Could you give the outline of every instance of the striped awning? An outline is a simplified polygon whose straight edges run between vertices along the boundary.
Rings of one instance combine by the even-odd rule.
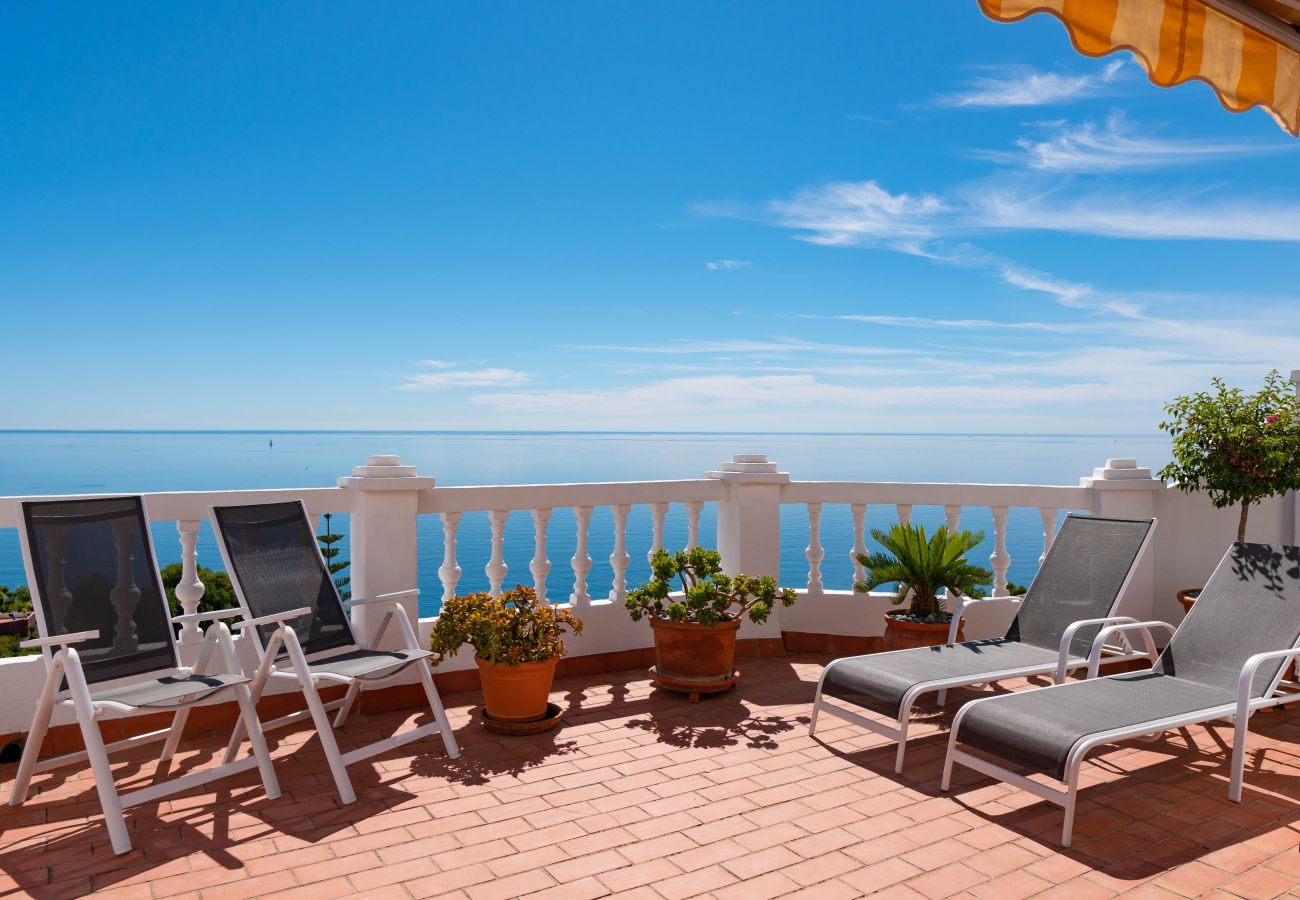
[[[1076,51],[1095,58],[1120,50],[1130,50],[1142,64],[1152,82],[1165,88],[1196,79],[1211,85],[1223,107],[1237,113],[1260,105],[1292,136],[1300,136],[1300,0],[978,0],[985,14],[996,21],[1013,22],[1044,11],[1064,22]]]

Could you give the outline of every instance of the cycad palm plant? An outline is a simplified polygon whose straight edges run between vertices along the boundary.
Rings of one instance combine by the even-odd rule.
[[[963,530],[952,534],[942,525],[928,539],[924,526],[897,523],[887,532],[872,528],[871,535],[887,551],[858,555],[857,560],[865,569],[865,578],[854,585],[855,592],[868,592],[888,583],[898,583],[897,592],[893,602],[898,606],[910,598],[909,615],[920,621],[943,622],[945,617],[944,601],[939,592],[946,588],[948,597],[959,595],[974,599],[985,596],[980,586],[992,582],[993,575],[988,569],[968,563],[964,555],[983,541],[983,532]]]

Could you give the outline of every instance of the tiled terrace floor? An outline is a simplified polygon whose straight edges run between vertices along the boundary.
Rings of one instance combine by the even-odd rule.
[[[643,672],[563,680],[552,698],[570,708],[564,727],[541,738],[495,738],[471,722],[472,694],[447,697],[465,754],[450,762],[437,741],[411,746],[352,769],[360,800],[341,808],[309,731],[277,732],[283,798],[267,802],[250,774],[222,783],[222,788],[127,812],[137,850],[117,858],[109,850],[88,774],[66,780],[37,776],[42,792],[19,810],[0,809],[0,895],[70,896],[89,892],[142,897],[432,896],[589,898],[615,893],[673,900],[698,895],[755,899],[797,893],[820,899],[882,892],[892,896],[1101,897],[1129,891],[1167,897],[1219,892],[1257,899],[1300,889],[1300,713],[1261,714],[1248,759],[1247,803],[1227,802],[1224,757],[1227,728],[1192,728],[1158,743],[1131,743],[1112,749],[1086,770],[1093,785],[1082,794],[1075,849],[1059,850],[1060,810],[967,771],[951,797],[937,791],[943,739],[934,733],[914,743],[905,777],[891,774],[893,751],[880,739],[830,717],[814,741],[805,730],[821,657],[745,660],[738,689],[694,704],[651,688]],[[406,717],[393,713],[353,719],[344,743],[391,729]],[[127,754],[117,771],[135,782],[150,777],[148,748]],[[204,735],[185,763],[204,764],[219,747],[219,736]],[[14,767],[1,768],[6,795]]]

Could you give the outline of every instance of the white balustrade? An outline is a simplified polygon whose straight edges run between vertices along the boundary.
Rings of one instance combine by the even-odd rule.
[[[114,653],[134,653],[138,648],[138,635],[134,615],[141,596],[141,589],[134,581],[134,558],[136,550],[137,526],[133,520],[120,518],[113,521],[112,527],[117,557],[117,570],[116,581],[109,593],[109,599],[117,614],[112,649]]]
[[[176,522],[181,552],[181,562],[182,570],[180,580],[175,588],[175,593],[184,615],[192,615],[198,613],[201,600],[205,592],[205,586],[199,577],[197,571],[197,547],[200,521],[192,519],[184,519]],[[183,624],[178,637],[181,645],[202,644],[203,633],[197,622],[191,621]]]
[[[961,505],[953,505],[949,504],[944,506],[945,520],[945,525],[947,532],[951,535],[959,532],[962,509]]]
[[[442,563],[438,570],[439,579],[443,589],[442,598],[444,603],[456,596],[456,588],[462,574],[462,569],[459,565],[457,556],[458,542],[458,530],[462,515],[458,512],[445,512],[441,514],[444,549]]]
[[[809,525],[809,543],[805,551],[805,557],[808,563],[807,592],[812,593],[821,593],[823,589],[821,569],[821,563],[825,555],[821,542],[820,526],[822,507],[822,503],[808,503],[807,510]]]
[[[619,603],[624,601],[626,594],[626,573],[631,560],[626,548],[626,528],[630,505],[620,504],[612,507],[614,527],[614,547],[609,559],[613,574],[612,588],[609,596],[610,600]]]
[[[493,510],[488,513],[491,530],[491,554],[488,562],[485,567],[485,573],[489,581],[490,592],[493,597],[499,597],[508,571],[508,567],[504,560],[504,528],[509,514],[509,510]]]
[[[1040,566],[1045,559],[1054,541],[1059,510],[1054,507],[1044,507],[1039,510],[1043,529],[1043,552],[1039,559]]]
[[[530,571],[534,580],[534,590],[539,600],[547,603],[547,579],[551,565],[546,553],[547,539],[547,526],[552,514],[552,509],[533,509],[532,513],[535,535],[535,544],[534,555],[530,565]]]
[[[1006,529],[1009,510],[1004,506],[993,506],[991,510],[994,523],[994,537],[995,541],[994,550],[990,557],[990,562],[994,575],[993,597],[1007,596],[1007,574],[1011,561],[1006,544]]]
[[[866,503],[853,503],[850,508],[852,517],[854,538],[853,547],[850,553],[852,559],[855,584],[863,580],[865,576],[865,570],[858,557],[866,555],[865,534],[867,507]]]
[[[669,504],[665,502],[650,503],[652,518],[652,543],[647,555],[647,561],[652,560],[654,553],[658,550],[663,548],[664,527],[665,519]]]
[[[590,603],[587,582],[587,575],[592,565],[592,561],[588,549],[588,536],[592,507],[588,506],[574,507],[576,526],[576,543],[575,552],[571,560],[571,564],[574,575],[574,583],[573,592],[570,597],[570,601],[577,609],[585,609]]]

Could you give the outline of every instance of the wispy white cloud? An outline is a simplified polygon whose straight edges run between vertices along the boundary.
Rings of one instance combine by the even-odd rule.
[[[1070,75],[1037,71],[1024,66],[1000,67],[992,74],[973,79],[961,90],[933,98],[930,105],[945,108],[988,108],[1029,107],[1068,103],[1112,92],[1124,65],[1123,60],[1109,62],[1100,73]]]
[[[448,361],[436,359],[425,359],[417,362],[420,367],[441,370],[453,368],[457,365]]]
[[[722,259],[718,260],[710,261],[705,264],[706,270],[713,271],[727,271],[748,268],[752,266],[752,262],[747,260]]]
[[[711,340],[675,339],[664,342],[644,345],[628,344],[617,345],[605,344],[575,345],[569,348],[576,350],[661,355],[752,356],[797,354],[827,354],[857,356],[887,355],[891,356],[904,355],[913,351],[902,348],[872,347],[850,344],[838,344],[808,341],[792,338],[770,340]]]
[[[398,390],[436,392],[458,388],[505,387],[522,384],[529,380],[528,374],[522,371],[506,368],[485,368],[473,370],[459,370],[440,365],[435,367],[442,370],[434,372],[420,372],[404,375],[404,383],[398,385]]]
[[[945,205],[938,197],[928,194],[892,194],[872,180],[860,182],[837,182],[801,191],[787,199],[770,201],[765,214],[775,224],[801,232],[800,239],[813,243],[837,246],[883,242],[901,248],[913,247],[935,236],[934,222],[946,211]]]
[[[954,330],[999,330],[1056,333],[1074,333],[1097,330],[1100,326],[1080,323],[1057,323],[1037,321],[1000,321],[984,319],[951,319],[909,316],[865,314],[820,315],[812,314],[799,314],[794,318],[854,322],[889,327]]]
[[[1126,121],[1122,112],[1113,112],[1101,126],[1091,122],[1072,123],[1062,120],[1037,123],[1046,135],[1039,139],[1022,138],[1014,142],[1016,151],[975,150],[971,153],[974,157],[1002,164],[1010,164],[1045,173],[1106,173],[1143,170],[1203,162],[1233,157],[1256,156],[1279,152],[1290,147],[1279,142],[1246,142],[1188,138],[1161,138]]]

